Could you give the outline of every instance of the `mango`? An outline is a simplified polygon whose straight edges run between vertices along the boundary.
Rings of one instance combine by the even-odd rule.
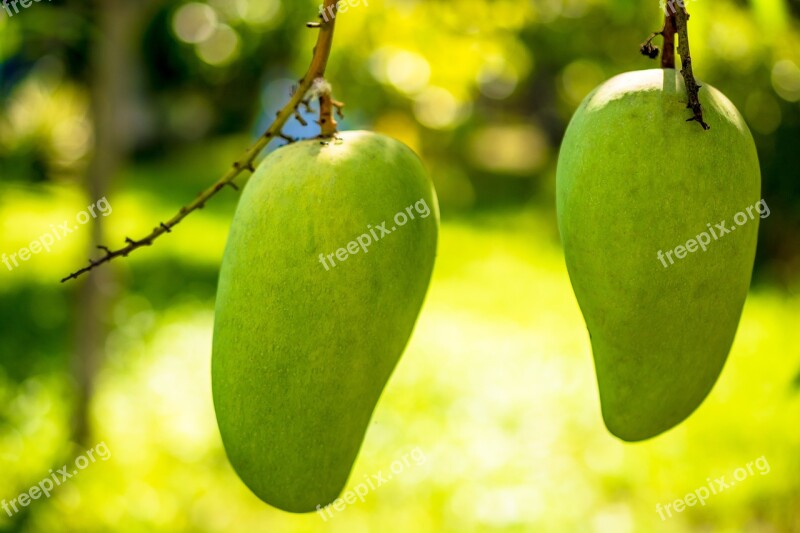
[[[245,187],[230,230],[219,277],[212,355],[212,391],[219,429],[228,458],[242,481],[263,501],[282,510],[299,513],[313,511],[334,501],[344,488],[379,398],[408,342],[428,288],[436,254],[439,219],[438,204],[430,178],[416,154],[400,142],[378,134],[356,131],[340,133],[334,141],[302,141],[283,147],[266,157]]]
[[[604,83],[585,98],[567,128],[559,156],[557,171],[557,215],[569,276],[590,335],[603,417],[609,431],[624,441],[638,441],[658,435],[682,422],[702,403],[718,379],[733,342],[750,283],[760,219],[770,212],[760,197],[760,169],[754,141],[741,115],[726,97],[708,84],[701,83],[700,99],[709,131],[685,120],[691,116],[681,75],[671,68],[625,73]]]

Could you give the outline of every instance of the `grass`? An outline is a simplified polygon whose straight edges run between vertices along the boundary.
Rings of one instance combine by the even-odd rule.
[[[414,336],[378,407],[348,489],[375,473],[389,473],[393,462],[417,446],[426,456],[332,517],[288,515],[265,506],[244,488],[227,465],[216,430],[210,396],[209,362],[215,278],[234,201],[227,199],[219,207],[196,213],[157,245],[113,266],[128,287],[115,304],[107,346],[108,362],[100,379],[93,407],[96,440],[107,442],[113,459],[92,466],[46,501],[34,502],[25,531],[221,532],[251,530],[292,531],[554,531],[792,531],[800,528],[800,395],[794,382],[800,359],[795,333],[800,325],[799,298],[765,286],[750,294],[730,360],[710,397],[689,420],[661,437],[630,446],[610,436],[602,425],[588,337],[568,281],[551,215],[538,210],[490,211],[456,219],[445,218],[434,279]],[[67,423],[61,403],[66,372],[56,364],[0,381],[6,411],[0,429],[0,455],[4,472],[1,497],[10,498],[44,477],[58,456],[54,451]],[[37,337],[61,339],[60,346],[44,343],[48,351],[68,350],[71,290],[56,281],[66,271],[81,262],[87,234],[84,227],[49,254],[40,254],[0,279],[0,298],[24,307],[31,294],[40,294],[36,309],[50,307],[39,325],[36,310],[22,314],[6,309],[7,335],[26,330],[31,353],[39,353]],[[15,250],[84,207],[85,201],[67,189],[36,190],[4,187],[0,203],[1,252]],[[179,207],[186,194],[162,195],[157,185],[170,169],[147,166],[133,170],[147,175],[109,199],[115,211],[104,222],[116,241],[129,232],[137,235]],[[769,465],[721,493],[662,522],[655,504],[667,504],[762,457]]]

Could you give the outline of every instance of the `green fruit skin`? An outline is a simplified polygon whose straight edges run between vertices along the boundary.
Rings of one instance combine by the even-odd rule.
[[[220,273],[213,344],[212,371],[213,396],[220,431],[229,460],[245,484],[266,503],[289,512],[311,512],[334,501],[344,488],[377,402],[410,337],[428,287],[436,255],[439,214],[434,188],[419,158],[408,147],[388,137],[368,132],[343,132],[337,142],[304,141],[286,146],[268,156],[247,184],[234,217]],[[362,251],[326,271],[318,256],[336,251],[383,222],[391,232]],[[403,227],[395,227],[394,216],[422,199],[431,211],[424,219],[424,205]]]
[[[568,126],[559,157],[557,175],[557,203],[558,221],[570,277],[591,338],[603,415],[608,430],[626,442],[651,438],[679,424],[700,405],[718,378],[732,344],[751,280],[760,214],[740,227],[732,223],[735,215],[760,201],[760,170],[754,142],[746,124],[731,102],[715,89],[704,83],[699,96],[710,131],[705,131],[695,122],[685,122],[691,115],[682,78],[674,69],[624,73],[606,82],[586,97]],[[705,252],[698,250],[666,267],[657,259],[657,252],[671,250],[723,221],[737,229],[711,242]]]

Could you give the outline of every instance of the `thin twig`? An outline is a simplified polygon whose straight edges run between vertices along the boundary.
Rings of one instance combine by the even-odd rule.
[[[687,108],[692,110],[694,116],[686,121],[696,121],[702,126],[704,130],[709,130],[710,126],[704,121],[701,104],[699,100],[699,91],[701,87],[696,81],[694,77],[688,37],[688,25],[689,15],[684,7],[680,7],[675,15],[677,32],[679,37],[678,52],[681,58],[682,67],[681,72],[684,79],[688,97],[688,101]]]
[[[661,67],[665,69],[675,69],[675,35],[679,37],[678,51],[682,65],[681,73],[684,79],[688,97],[687,108],[691,109],[694,115],[686,121],[697,121],[706,130],[711,128],[703,119],[702,107],[699,100],[699,91],[701,87],[694,78],[688,36],[688,25],[689,15],[684,6],[678,1],[679,7],[675,9],[675,2],[671,0],[665,8],[665,18],[664,27],[658,32],[654,32],[640,47],[640,52],[654,60],[658,55],[660,50],[651,43],[658,36],[664,36],[664,48],[661,59]]]
[[[203,208],[206,202],[226,186],[237,187],[232,181],[244,171],[254,172],[254,160],[275,137],[289,139],[282,131],[283,126],[297,112],[298,106],[307,102],[306,94],[317,80],[324,77],[332,45],[336,16],[312,26],[320,29],[310,66],[304,78],[299,81],[299,85],[289,101],[277,114],[276,118],[266,131],[216,183],[204,191],[190,204],[181,208],[177,214],[167,221],[159,223],[150,234],[139,240],[125,238],[126,246],[113,251],[104,246],[98,247],[106,254],[97,260],[89,259],[89,265],[76,271],[61,280],[62,283],[77,278],[93,269],[118,257],[125,257],[139,248],[152,245],[154,240],[168,232],[193,211]],[[324,9],[329,12],[336,12],[337,0],[324,0]],[[335,129],[331,131],[330,124],[322,129],[322,137],[330,137],[336,133]]]
[[[308,125],[308,122],[304,119],[300,113],[299,109],[296,108],[294,111],[294,115],[296,120],[304,127]]]
[[[658,36],[662,36],[664,41],[664,49],[661,58],[661,68],[666,69],[675,69],[675,36],[676,32],[675,15],[666,12],[664,26],[660,31],[652,33],[648,39],[640,46],[640,52],[652,59],[658,57],[660,51],[658,47],[653,46],[652,41]]]
[[[344,119],[344,116],[343,109],[345,106],[345,104],[339,101],[333,100],[332,98],[331,102],[334,107],[336,110],[336,114],[338,118],[343,119]]]

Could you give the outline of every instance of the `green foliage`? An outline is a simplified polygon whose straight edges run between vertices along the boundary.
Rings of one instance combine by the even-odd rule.
[[[232,226],[221,269],[217,298],[212,368],[214,399],[222,438],[232,465],[255,494],[275,507],[295,512],[311,512],[336,500],[345,485],[379,397],[406,346],[426,293],[436,253],[438,208],[430,180],[416,154],[395,140],[368,132],[348,132],[332,142],[305,141],[272,153],[259,167],[243,193]]]
[[[710,132],[689,121],[683,79],[676,70],[654,70],[628,73],[614,77],[587,96],[569,126],[562,147],[558,170],[558,208],[559,222],[569,273],[591,337],[605,422],[612,433],[630,442],[652,437],[678,424],[697,408],[717,380],[730,349],[750,283],[759,223],[760,170],[752,137],[735,107],[718,91],[706,84],[701,101]],[[644,141],[642,132],[649,129],[661,135]],[[743,223],[733,217],[749,208]],[[723,220],[726,233],[713,225]]]

